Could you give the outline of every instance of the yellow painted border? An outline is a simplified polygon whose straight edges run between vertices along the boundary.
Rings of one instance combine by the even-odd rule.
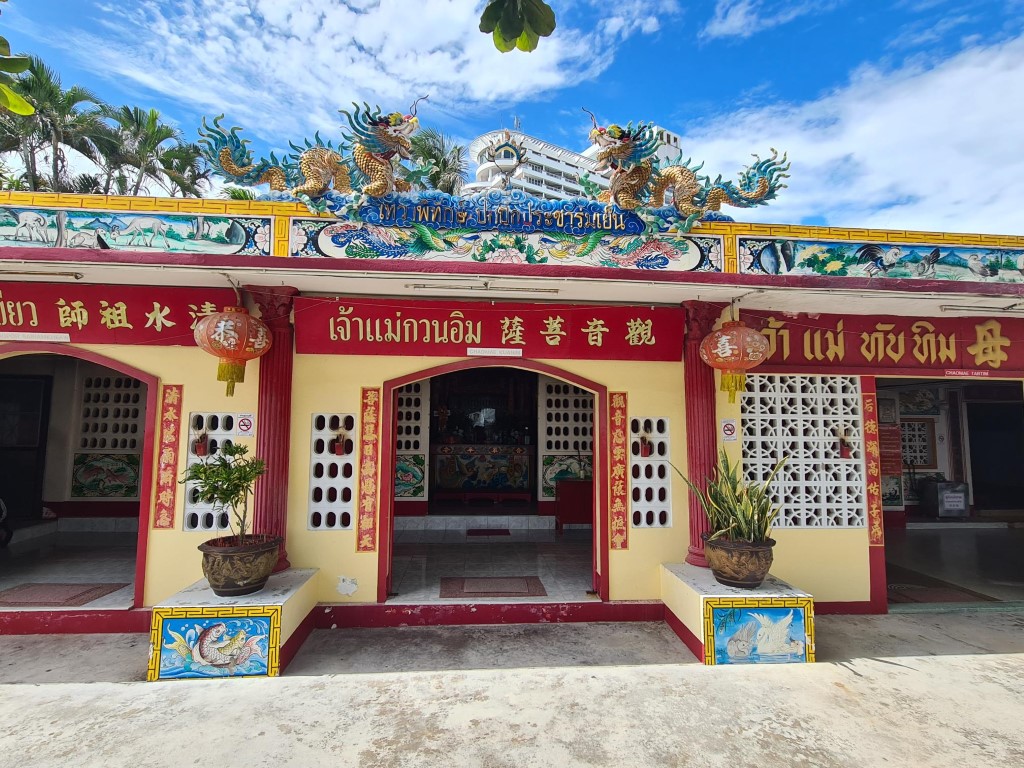
[[[146,681],[158,681],[159,677],[162,648],[161,643],[164,619],[203,618],[232,618],[269,617],[270,631],[268,642],[267,677],[274,677],[280,675],[281,605],[265,606],[159,607],[153,608],[150,642],[150,655]],[[201,678],[182,678],[187,680]]]
[[[803,610],[805,630],[807,638],[806,650],[807,662],[815,662],[815,647],[813,597],[712,597],[703,599],[703,627],[704,665],[715,665],[715,642],[714,609],[719,608],[733,609],[738,608],[798,608]]]

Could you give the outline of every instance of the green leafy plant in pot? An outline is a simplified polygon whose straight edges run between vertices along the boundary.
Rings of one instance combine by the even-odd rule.
[[[705,555],[714,576],[718,582],[730,586],[753,589],[763,582],[772,564],[775,541],[771,537],[772,526],[780,509],[769,496],[769,486],[786,461],[785,457],[777,463],[766,480],[760,483],[749,482],[741,479],[739,464],[730,462],[725,450],[721,450],[713,475],[707,479],[706,489],[702,490],[677,471],[700,501],[709,522],[709,532],[704,534]]]
[[[278,560],[281,537],[248,533],[249,517],[249,501],[256,480],[266,472],[265,461],[248,454],[248,448],[241,444],[224,442],[215,454],[187,467],[181,482],[193,484],[201,501],[212,504],[215,512],[231,511],[232,535],[209,540],[200,545],[199,549],[203,554],[203,571],[214,593],[220,596],[238,596],[257,592],[263,588]]]

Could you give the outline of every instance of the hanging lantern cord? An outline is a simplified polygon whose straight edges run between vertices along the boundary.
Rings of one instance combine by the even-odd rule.
[[[235,281],[231,277],[228,273],[222,272],[221,274],[227,281],[234,291],[236,296],[236,306],[244,306],[243,303],[240,285]]]

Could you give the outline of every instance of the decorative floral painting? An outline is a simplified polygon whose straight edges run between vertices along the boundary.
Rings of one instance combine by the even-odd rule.
[[[133,499],[139,497],[140,456],[131,454],[75,453],[72,473],[71,498],[112,498]]]
[[[396,464],[395,487],[395,496],[402,498],[425,498],[425,465],[426,457],[422,454],[402,454],[397,457]]]
[[[590,479],[593,473],[592,456],[588,454],[554,455],[549,454],[543,456],[543,461],[541,493],[542,498],[554,499],[556,495],[555,486],[558,480],[569,479]]]

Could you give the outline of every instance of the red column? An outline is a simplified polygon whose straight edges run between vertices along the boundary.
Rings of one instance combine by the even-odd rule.
[[[714,370],[701,360],[699,352],[701,341],[712,329],[721,312],[721,306],[695,301],[683,303],[686,314],[686,329],[684,347],[684,388],[687,434],[687,476],[700,488],[704,488],[706,478],[710,476],[716,463],[716,398]],[[690,542],[686,562],[708,568],[704,553],[704,543],[700,535],[709,531],[706,516],[698,498],[692,491],[688,491]]]
[[[256,454],[267,463],[267,471],[256,484],[254,495],[253,532],[286,537],[288,494],[291,403],[294,335],[290,317],[293,299],[299,290],[292,287],[244,286],[252,297],[272,335],[272,348],[260,359],[258,407],[256,425]],[[275,572],[291,567],[283,540]]]

